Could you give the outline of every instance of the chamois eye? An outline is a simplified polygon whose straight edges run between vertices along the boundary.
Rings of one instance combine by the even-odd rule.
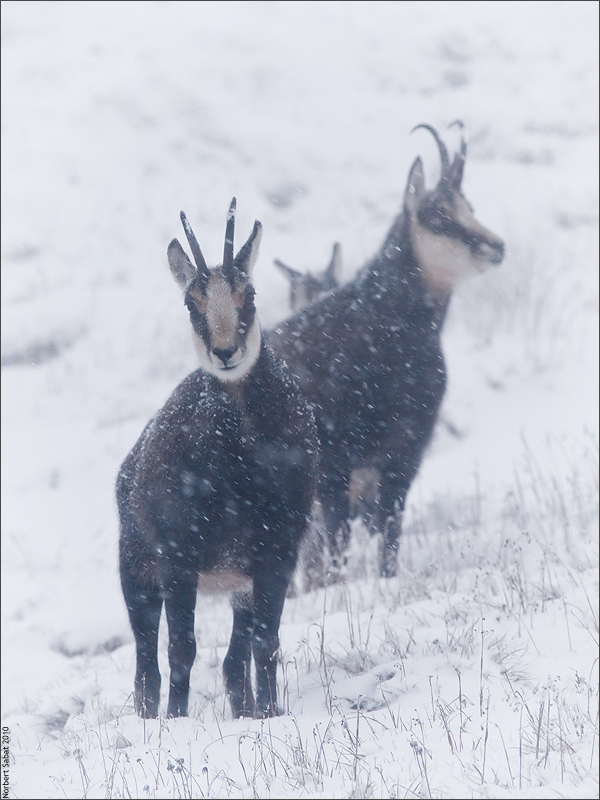
[[[203,307],[199,309],[197,301],[187,299],[184,304],[188,309],[190,316],[191,322],[197,322],[201,320],[205,315],[206,309]]]

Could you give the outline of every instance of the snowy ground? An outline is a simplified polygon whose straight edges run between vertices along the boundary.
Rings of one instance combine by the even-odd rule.
[[[2,2],[2,514],[3,746],[8,735],[9,798],[213,798],[596,797],[598,790],[598,577],[597,2],[152,2]],[[375,577],[375,544],[357,523],[346,583],[314,592],[302,592],[302,573],[283,613],[280,681],[285,716],[269,721],[232,721],[224,695],[220,669],[231,626],[227,597],[200,597],[190,718],[143,722],[132,713],[134,650],[116,571],[117,522],[112,489],[118,466],[151,415],[195,364],[187,315],[166,264],[166,243],[180,234],[179,211],[185,209],[209,259],[219,259],[227,203],[237,195],[239,237],[259,218],[266,229],[256,273],[257,301],[264,328],[287,316],[287,285],[271,262],[276,256],[303,270],[324,267],[334,240],[341,241],[347,279],[377,249],[400,204],[409,165],[421,153],[431,182],[439,169],[435,146],[426,132],[408,133],[421,121],[443,129],[457,117],[466,121],[470,142],[464,187],[482,222],[507,240],[507,258],[498,270],[461,288],[452,305],[444,337],[451,382],[442,415],[441,427],[410,495],[397,580]],[[160,668],[167,675],[163,635]]]

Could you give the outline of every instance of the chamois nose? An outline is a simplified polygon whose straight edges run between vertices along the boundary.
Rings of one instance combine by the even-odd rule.
[[[497,264],[501,263],[504,257],[505,250],[504,243],[500,241],[491,243],[491,251],[492,249],[490,260],[492,264]]]
[[[504,245],[502,241],[479,241],[477,247],[479,257],[484,259],[494,265],[501,263],[504,257]]]
[[[236,351],[238,347],[234,346],[226,348],[213,348],[213,353],[226,367],[229,361]]]

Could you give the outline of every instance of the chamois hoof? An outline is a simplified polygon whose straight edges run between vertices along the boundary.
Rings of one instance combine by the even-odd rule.
[[[254,715],[254,719],[265,719],[281,716],[285,713],[281,709],[277,708],[276,709],[271,708],[264,710],[257,710]]]
[[[135,709],[137,714],[143,719],[154,719],[158,717],[158,707],[153,706],[149,707],[145,705],[138,705],[136,702]]]

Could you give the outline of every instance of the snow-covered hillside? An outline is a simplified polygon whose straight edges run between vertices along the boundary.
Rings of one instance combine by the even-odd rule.
[[[220,798],[595,797],[598,791],[598,190],[598,4],[594,2],[2,2],[2,727],[9,740],[9,798],[216,797]],[[286,715],[267,721],[231,720],[220,673],[232,622],[227,597],[199,597],[197,613],[198,657],[193,671],[190,718],[143,722],[132,713],[134,647],[118,581],[114,475],[147,421],[195,364],[187,314],[166,263],[166,244],[180,234],[179,211],[185,209],[209,260],[219,260],[227,205],[237,195],[240,239],[259,218],[265,231],[255,274],[259,315],[266,329],[286,316],[288,287],[273,258],[312,272],[326,266],[334,240],[341,242],[346,280],[376,251],[400,205],[409,166],[419,153],[432,184],[440,164],[434,141],[417,123],[434,124],[454,146],[457,118],[464,120],[470,143],[463,189],[482,223],[506,239],[507,257],[499,269],[463,286],[453,300],[444,335],[450,382],[438,432],[410,494],[398,578],[382,581],[375,573],[376,544],[357,523],[345,583],[305,593],[300,575],[283,615],[280,689]],[[162,630],[160,659],[166,687],[166,639]]]

